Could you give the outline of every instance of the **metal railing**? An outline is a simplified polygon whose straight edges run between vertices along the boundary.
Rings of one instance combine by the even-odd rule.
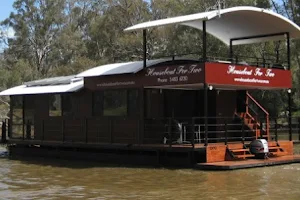
[[[259,127],[259,131],[257,130],[256,129],[256,133],[258,133],[266,135],[270,140],[269,135],[269,113],[252,97],[247,91],[246,96],[247,94],[246,107],[246,113],[251,116],[250,117],[254,119],[256,124],[256,127]],[[257,136],[258,138],[258,135]]]
[[[227,57],[214,56],[208,55],[206,61],[211,62],[230,63],[238,65],[246,65],[259,67],[266,68],[287,69],[288,63],[287,65],[287,61],[277,61],[276,58],[271,59],[271,58],[254,57],[252,56],[235,55],[231,58]],[[201,58],[202,52],[191,52],[189,53],[175,54],[151,57],[151,59],[166,58],[172,58],[173,61],[180,59],[187,58],[203,61],[202,56]]]
[[[289,130],[288,117],[276,118],[268,118],[268,124],[261,122],[266,121],[264,117],[260,118],[256,116],[256,120],[260,122],[257,129],[253,129],[249,128],[244,119],[237,116],[232,117],[208,117],[209,124],[208,125],[208,132],[205,133],[204,117],[182,118],[151,119],[152,125],[145,123],[146,131],[149,136],[151,131],[152,132],[160,133],[163,143],[171,146],[175,144],[189,144],[193,145],[199,143],[206,145],[209,143],[223,142],[226,144],[229,142],[235,142],[239,141],[243,143],[247,141],[251,141],[258,138],[263,138],[270,141],[289,140]],[[300,118],[292,118],[292,122],[291,127],[293,140],[300,141]],[[160,122],[160,129],[155,130],[150,128],[157,127]],[[260,135],[256,135],[256,130],[260,129]],[[268,135],[265,133],[268,128]],[[159,123],[153,123],[158,121]]]
[[[208,55],[207,61],[211,62],[230,63],[238,65],[243,65],[259,67],[266,68],[287,69],[287,61],[278,62],[274,59],[268,59],[256,57],[244,56],[240,55],[236,55],[231,58],[227,57],[209,56]]]
[[[226,144],[230,142],[243,142],[251,141],[257,138],[254,130],[248,127],[244,119],[235,115],[231,117],[208,117],[208,131],[205,132],[204,117],[147,119],[143,120],[137,119],[132,120],[112,119],[95,119],[91,118],[75,119],[56,119],[51,125],[48,120],[42,120],[34,124],[41,127],[32,132],[33,124],[20,125],[14,124],[10,127],[7,123],[3,123],[4,129],[9,137],[7,139],[12,139],[44,141],[53,141],[75,143],[79,142],[89,144],[101,143],[144,144],[165,144],[171,147],[174,145],[190,145],[193,147],[197,144],[209,145],[207,143],[222,143]],[[270,117],[269,124],[269,129],[270,137],[265,139],[273,141],[294,139],[300,141],[300,118],[292,118],[292,124],[288,125],[289,117],[274,118]],[[25,130],[16,135],[14,130]],[[259,129],[263,129],[266,125],[262,124]],[[291,136],[289,134],[290,127],[292,129]],[[264,138],[263,133],[258,138]],[[258,118],[257,121],[264,121]]]
[[[164,144],[169,144],[170,146],[174,144],[189,144],[193,145],[198,143],[202,143],[206,145],[206,140],[208,143],[217,142],[225,142],[226,144],[231,141],[245,141],[255,139],[255,132],[247,127],[243,120],[236,116],[232,117],[208,117],[209,124],[208,125],[208,131],[209,132],[205,133],[204,117],[182,118],[151,119],[147,119],[145,122],[145,135],[154,135],[154,133],[161,133],[160,137],[161,137]],[[147,123],[147,121],[151,121],[151,123]],[[160,128],[158,131],[158,126]]]

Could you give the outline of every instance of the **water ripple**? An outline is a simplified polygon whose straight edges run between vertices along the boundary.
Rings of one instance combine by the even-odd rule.
[[[0,195],[1,199],[44,199],[48,200],[59,199],[84,199],[97,200],[124,199],[141,199],[145,200],[156,199],[166,200],[170,199],[226,199],[230,200],[245,199],[299,199],[300,195],[300,164],[296,164],[231,171],[218,171],[214,172],[208,171],[200,171],[188,169],[140,168],[128,168],[124,167],[99,165],[97,166],[82,162],[56,160],[28,161],[11,160],[7,159],[0,159]]]

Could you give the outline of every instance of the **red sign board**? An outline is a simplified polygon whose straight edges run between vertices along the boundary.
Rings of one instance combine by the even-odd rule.
[[[292,78],[291,71],[282,69],[262,68],[248,66],[236,65],[232,64],[210,63],[205,63],[205,77],[206,83],[213,85],[224,85],[241,86],[248,87],[279,88],[292,88]]]

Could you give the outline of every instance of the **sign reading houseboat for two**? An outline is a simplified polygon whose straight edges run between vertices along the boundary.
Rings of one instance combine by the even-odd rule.
[[[233,65],[214,63],[206,63],[205,69],[206,73],[206,80],[208,84],[229,85],[246,86],[270,88],[291,88],[292,84],[292,78],[290,70],[277,69],[265,68],[261,68],[249,66]]]
[[[178,85],[187,84],[200,83],[204,81],[203,65],[199,64],[183,64],[185,65],[168,66],[164,66],[148,68],[145,71],[145,81],[146,85]]]

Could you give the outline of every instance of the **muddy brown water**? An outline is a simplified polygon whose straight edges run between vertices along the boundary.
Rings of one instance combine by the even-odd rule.
[[[73,161],[49,159],[13,160],[4,155],[0,160],[0,199],[92,199],[106,200],[117,199],[128,199],[132,200],[139,199],[168,199],[172,200],[176,199],[229,199],[231,200],[240,199],[300,199],[300,164],[294,164],[230,171],[202,171],[190,169],[176,169],[132,167],[112,166],[83,161]],[[296,145],[295,151],[300,153],[300,145]],[[2,147],[1,152],[6,150]]]

